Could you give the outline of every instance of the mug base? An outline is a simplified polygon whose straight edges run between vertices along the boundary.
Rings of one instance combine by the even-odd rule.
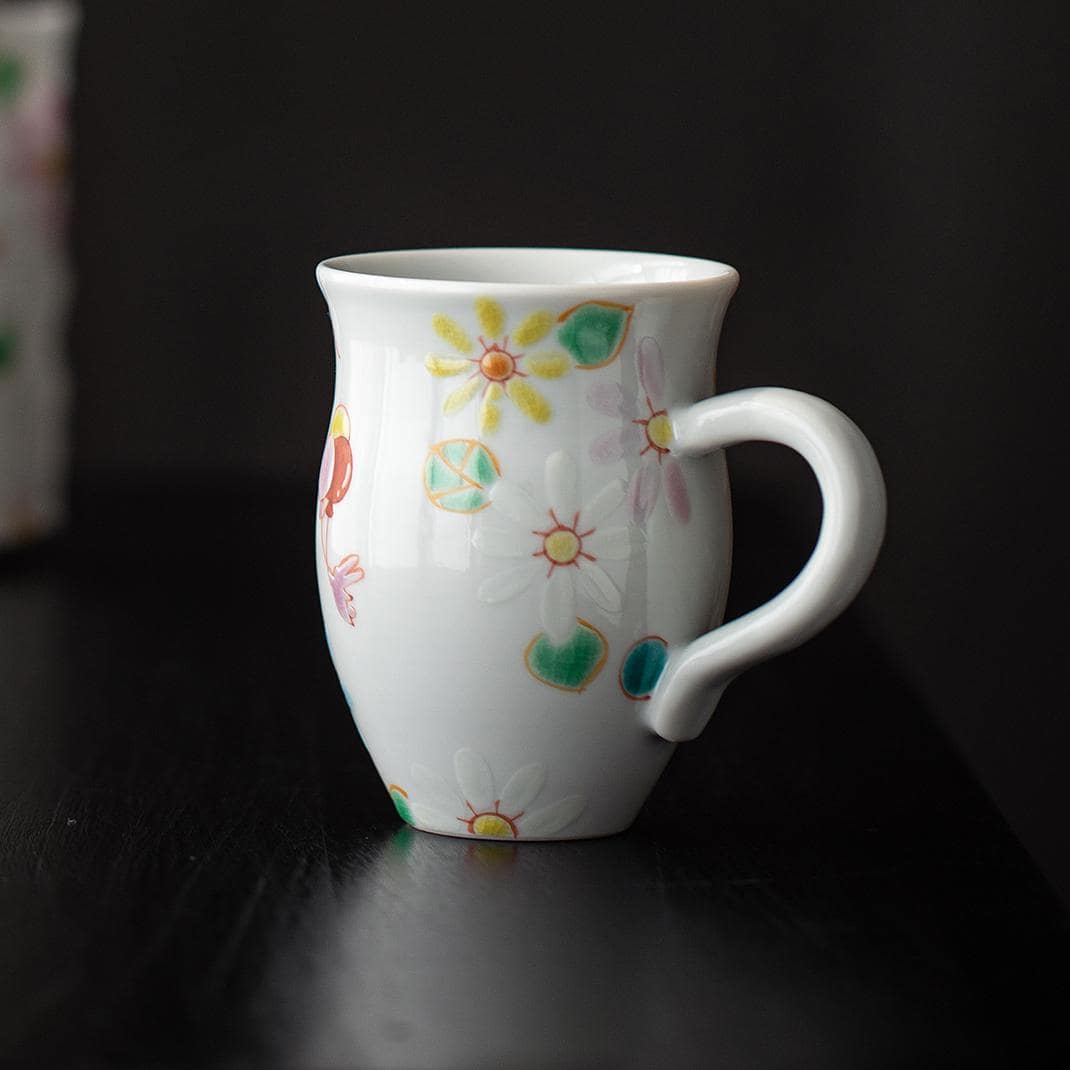
[[[465,831],[454,832],[425,827],[414,822],[408,822],[406,826],[420,833],[454,839],[503,845],[510,845],[522,843],[549,843],[600,839],[622,834],[634,823],[630,820],[623,825],[607,830],[569,833],[565,831],[553,835],[541,836],[510,835],[506,836],[481,835]]]

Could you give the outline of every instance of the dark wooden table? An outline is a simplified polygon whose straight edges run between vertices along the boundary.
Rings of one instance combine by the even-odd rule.
[[[251,491],[82,494],[69,532],[46,546],[0,559],[0,1062],[48,1066],[525,1067],[558,1066],[893,1067],[1070,1065],[1067,917],[995,810],[942,739],[925,710],[852,612],[809,645],[737,681],[702,739],[681,747],[633,830],[617,838],[576,844],[495,846],[429,836],[401,828],[352,726],[326,654],[313,584],[313,510],[306,496]],[[738,598],[743,606],[780,583],[745,569]]]

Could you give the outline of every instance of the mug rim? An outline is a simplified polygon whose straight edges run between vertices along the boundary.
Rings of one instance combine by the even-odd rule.
[[[321,287],[327,283],[354,288],[405,292],[464,293],[473,291],[534,296],[598,287],[599,291],[647,291],[691,289],[724,289],[730,294],[738,287],[739,271],[725,263],[710,259],[654,251],[569,247],[505,246],[456,246],[374,250],[330,257],[318,263],[315,274]],[[488,277],[492,261],[515,276],[520,260],[533,272],[537,262],[545,274],[550,263],[560,266],[567,256],[577,270],[582,265],[586,271],[562,278]],[[461,265],[483,263],[482,270]],[[417,270],[420,263],[431,266],[429,270]]]

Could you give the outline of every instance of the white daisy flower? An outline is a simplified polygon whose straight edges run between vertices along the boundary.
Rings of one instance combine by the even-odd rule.
[[[406,804],[413,823],[429,830],[453,834],[464,833],[485,838],[513,839],[549,837],[575,821],[585,809],[586,800],[579,794],[569,795],[550,805],[529,812],[529,807],[542,791],[546,778],[546,767],[537,761],[513,772],[499,793],[492,771],[483,756],[468,747],[455,752],[454,761],[456,787],[428,767],[418,764],[411,765],[411,783],[406,794]]]
[[[576,626],[577,588],[606,613],[621,611],[621,592],[599,562],[605,560],[627,560],[633,551],[629,526],[604,527],[604,523],[623,502],[626,490],[620,479],[609,483],[581,508],[578,502],[578,473],[574,459],[567,452],[559,451],[548,457],[545,466],[546,509],[540,508],[528,493],[509,480],[501,479],[491,492],[492,511],[512,524],[508,529],[483,525],[473,536],[473,544],[485,555],[521,560],[517,564],[483,581],[477,595],[484,603],[496,603],[515,597],[541,576],[544,580],[540,616],[545,633],[555,646],[566,642]]]

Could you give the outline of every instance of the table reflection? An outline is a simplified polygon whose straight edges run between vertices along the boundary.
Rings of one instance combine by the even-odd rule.
[[[781,890],[710,874],[699,858],[663,873],[656,844],[629,836],[580,843],[504,845],[439,837],[404,829],[385,842],[342,883],[325,878],[300,925],[283,942],[259,1004],[266,1022],[265,1046],[285,1065],[414,1067],[660,1065],[671,1059],[717,1058],[719,1065],[792,1064],[796,1055],[826,1066],[847,1065],[855,1045],[889,1030],[885,992],[861,990],[814,939]]]

